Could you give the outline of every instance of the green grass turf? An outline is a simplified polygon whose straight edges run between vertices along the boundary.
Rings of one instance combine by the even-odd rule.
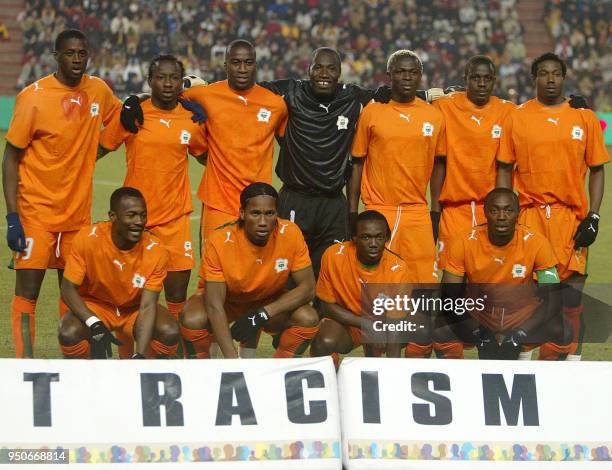
[[[56,358],[61,356],[56,338],[58,289],[57,277],[55,271],[48,271],[38,300],[36,317],[37,321],[36,330],[37,334],[35,356],[39,358]],[[107,216],[109,198],[112,191],[122,184],[125,173],[125,157],[123,147],[97,163],[94,178],[92,221],[105,220]],[[602,215],[598,239],[589,256],[589,283],[612,283],[612,273],[610,269],[612,258],[612,191],[608,190],[602,208]],[[0,357],[15,357],[11,338],[10,315],[10,304],[14,287],[14,271],[6,268],[10,259],[10,253],[5,242],[0,241],[0,343]],[[583,356],[584,360],[612,360],[612,344],[585,345]],[[203,169],[194,159],[190,159],[190,177],[193,192],[197,189]],[[194,195],[193,202],[195,210],[192,216],[192,236],[195,243],[198,239],[200,204]],[[258,356],[269,357],[272,353],[270,337],[264,333],[261,340]],[[192,273],[189,291],[191,294],[196,288],[199,263]],[[5,220],[0,220],[0,232],[4,238],[6,230]],[[0,131],[1,148],[4,149],[4,139],[5,133]],[[475,350],[466,351],[466,357],[475,357]],[[280,188],[279,182],[275,177],[274,186]],[[361,349],[355,351],[353,355],[361,355]]]

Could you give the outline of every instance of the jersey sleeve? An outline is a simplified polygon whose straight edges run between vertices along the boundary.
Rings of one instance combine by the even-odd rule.
[[[435,156],[446,156],[447,152],[446,133],[446,125],[444,117],[440,111],[441,118],[440,121],[440,129],[437,135],[437,138],[435,152]]]
[[[220,257],[216,247],[209,238],[205,244],[205,253],[200,272],[201,281],[225,282],[225,278]]]
[[[205,85],[201,85],[182,90],[181,97],[192,101],[196,101],[204,107],[203,93],[206,86]]]
[[[101,82],[101,86],[103,86],[105,90],[105,105],[103,110],[102,119],[104,125],[107,126],[112,119],[114,118],[115,114],[119,115],[122,107],[122,103],[113,93],[109,86],[105,82]]]
[[[198,125],[194,131],[189,147],[189,153],[194,156],[199,156],[208,151],[207,131],[205,125]]]
[[[130,132],[124,129],[120,121],[120,113],[121,109],[120,108],[116,110],[107,126],[102,130],[99,143],[104,149],[115,151],[131,134]]]
[[[70,254],[68,255],[64,272],[64,278],[76,285],[80,286],[83,282],[85,278],[87,269],[86,256],[86,252],[87,248],[86,243],[87,239],[83,228],[75,237],[72,244]]]
[[[337,301],[333,287],[331,276],[331,251],[328,247],[323,256],[321,262],[321,267],[316,286],[316,296],[321,300],[328,303],[337,303]]]
[[[293,232],[292,236],[294,245],[295,245],[294,258],[290,264],[291,268],[291,272],[295,272],[303,269],[312,265],[312,263],[309,254],[308,248],[300,229],[295,224],[293,227]]]
[[[446,265],[444,270],[452,274],[459,276],[463,276],[466,274],[465,261],[465,252],[464,241],[462,237],[452,239],[449,245],[446,257]]]
[[[514,164],[516,160],[516,155],[513,137],[513,116],[511,112],[507,116],[503,123],[503,124],[500,142],[496,159],[500,162],[510,164]]]
[[[552,247],[548,240],[542,237],[540,245],[537,250],[534,260],[534,264],[533,271],[537,271],[554,267],[557,263],[557,259],[555,255]]]
[[[277,95],[284,96],[289,93],[291,88],[291,84],[296,81],[293,79],[282,79],[280,80],[266,81],[262,82],[258,82],[258,86],[259,85]]]
[[[22,149],[28,147],[31,142],[35,132],[35,122],[37,110],[36,106],[32,103],[30,90],[27,88],[16,97],[13,114],[5,139],[15,147]]]
[[[372,105],[366,107],[360,116],[357,125],[357,129],[353,141],[351,152],[352,156],[359,158],[367,156],[371,137],[370,132],[371,110],[374,106]]]
[[[149,277],[145,282],[144,289],[155,292],[160,292],[163,288],[163,283],[167,275],[167,267],[169,255],[166,249],[162,247],[156,247],[159,249],[160,255],[157,263],[153,271]]]
[[[611,161],[605,143],[602,128],[595,114],[590,110],[584,110],[587,123],[587,134],[585,160],[589,167],[595,167]]]

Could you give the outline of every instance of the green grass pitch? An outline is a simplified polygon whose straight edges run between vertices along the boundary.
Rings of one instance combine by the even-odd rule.
[[[58,291],[57,277],[55,272],[48,270],[37,305],[37,335],[35,353],[36,358],[57,358],[61,356],[56,337],[58,315],[57,311]],[[125,156],[123,147],[117,151],[108,155],[97,163],[94,178],[92,221],[105,220],[107,216],[109,197],[113,190],[122,185],[125,172]],[[589,283],[612,283],[612,271],[610,267],[612,260],[612,190],[608,190],[603,203],[600,230],[597,241],[589,256]],[[6,225],[2,219],[0,223],[2,238],[0,245],[0,310],[0,357],[15,357],[11,337],[10,314],[10,304],[14,287],[14,271],[7,268],[11,256],[4,240]],[[583,353],[583,360],[612,360],[612,344],[591,345],[586,344]],[[194,159],[190,159],[190,178],[193,192],[197,189],[203,169]],[[198,231],[201,204],[193,196],[194,211],[192,215],[192,235],[194,242],[198,240]],[[269,335],[263,334],[258,353],[262,357],[270,356],[272,352]],[[196,287],[199,264],[192,272],[189,292],[193,293]],[[4,132],[0,132],[0,141],[4,150]],[[467,351],[467,357],[474,357],[474,351]],[[274,186],[280,188],[279,181],[275,179]],[[361,354],[360,348],[354,354]]]

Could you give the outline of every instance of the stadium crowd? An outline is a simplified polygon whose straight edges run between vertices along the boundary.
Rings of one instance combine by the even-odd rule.
[[[28,0],[19,20],[25,34],[23,67],[17,83],[18,90],[53,70],[53,40],[64,28],[79,28],[89,36],[94,51],[89,70],[91,74],[103,78],[119,97],[147,89],[146,68],[150,60],[159,53],[173,52],[186,63],[186,73],[205,77],[209,82],[224,78],[223,60],[224,46],[235,37],[249,38],[256,46],[260,81],[285,78],[301,78],[306,77],[310,51],[322,45],[337,48],[343,55],[343,80],[371,87],[386,83],[385,66],[388,55],[396,49],[414,49],[424,61],[423,87],[456,85],[462,82],[462,59],[478,53],[488,54],[499,67],[498,96],[522,103],[533,96],[532,80],[527,72],[526,50],[514,0],[435,0],[371,0],[366,2],[351,0],[279,0],[260,2],[240,1],[236,2],[187,0],[181,1],[96,0],[84,1]],[[610,107],[605,85],[610,83],[610,67],[605,67],[608,36],[605,28],[606,8],[588,8],[588,1],[550,1],[548,7],[548,23],[554,36],[560,38],[560,53],[577,70],[568,79],[568,93],[579,89],[582,94],[593,99],[595,109],[604,110]],[[573,26],[584,25],[584,34]],[[596,70],[591,77],[586,70]]]

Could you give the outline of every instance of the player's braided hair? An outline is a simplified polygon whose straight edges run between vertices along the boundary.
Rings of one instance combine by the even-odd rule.
[[[138,189],[131,187],[124,186],[117,189],[112,193],[110,200],[110,211],[117,211],[118,208],[121,201],[124,197],[130,197],[139,198],[144,201],[144,197],[142,193]]]
[[[150,63],[148,71],[148,79],[150,80],[153,76],[154,68],[158,67],[160,62],[174,62],[179,66],[180,70],[181,78],[185,75],[185,71],[183,63],[177,58],[173,55],[169,54],[163,54],[155,57]]]
[[[559,63],[561,67],[562,71],[562,76],[564,77],[566,76],[567,68],[566,63],[558,55],[551,52],[548,52],[541,55],[534,60],[531,65],[531,74],[534,79],[537,75],[537,69],[540,64],[545,61],[555,61]]]
[[[89,41],[83,32],[79,30],[75,29],[69,29],[61,32],[56,36],[54,47],[56,52],[62,48],[64,42],[70,39],[79,39],[84,41],[89,46]]]
[[[467,62],[464,69],[464,77],[467,78],[470,70],[477,66],[482,64],[489,66],[492,73],[495,76],[497,72],[496,67],[492,59],[487,56],[483,55],[476,55],[471,57]]]
[[[498,195],[505,194],[511,196],[515,207],[518,211],[519,207],[519,199],[516,193],[512,190],[508,188],[499,187],[492,190],[487,194],[485,198],[484,203],[485,208],[488,207],[491,202],[492,198]]]
[[[259,196],[268,196],[273,197],[276,201],[278,198],[278,194],[275,188],[269,184],[262,182],[256,182],[249,185],[241,192],[240,199],[241,208],[245,209],[249,199]]]

